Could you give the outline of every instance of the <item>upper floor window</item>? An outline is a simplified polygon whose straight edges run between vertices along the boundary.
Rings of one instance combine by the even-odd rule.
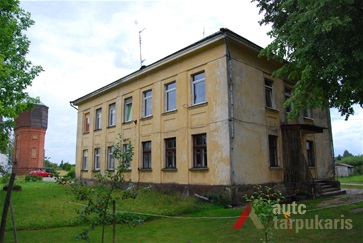
[[[289,88],[285,88],[285,102],[289,99],[291,98],[292,90]],[[287,113],[291,112],[292,108],[292,103],[290,103],[290,104],[287,108],[286,106],[286,111]]]
[[[151,169],[151,163],[152,159],[151,154],[151,141],[146,141],[148,142],[143,142],[142,145],[143,158],[143,163],[142,168],[145,169]]]
[[[95,130],[100,130],[102,127],[102,109],[100,108],[96,110],[95,123]]]
[[[124,122],[130,122],[132,119],[132,97],[131,97],[124,99]]]
[[[202,72],[191,76],[193,77],[192,78],[192,104],[194,105],[206,102],[206,97],[205,78],[205,72]]]
[[[170,139],[165,139],[165,168],[176,168],[176,138],[168,138]]]
[[[94,170],[100,170],[100,148],[96,148],[94,151]]]
[[[266,107],[270,108],[274,108],[273,91],[272,81],[269,80],[265,80],[265,93],[266,103]]]
[[[277,147],[277,136],[270,135],[268,136],[269,142],[269,157],[270,167],[278,167]]]
[[[313,141],[306,141],[306,148],[308,164],[311,167],[315,167],[315,163],[314,150],[314,145]]]
[[[142,116],[144,117],[151,116],[152,114],[152,90],[148,90],[143,92],[143,103]]]
[[[193,165],[195,168],[206,167],[207,167],[207,145],[206,134],[201,134],[197,135],[193,135]]]
[[[82,165],[82,170],[88,170],[88,150],[83,150],[83,154]]]
[[[90,129],[90,113],[86,113],[84,116],[84,131],[85,133],[89,133]]]
[[[107,149],[107,170],[114,170],[115,168],[115,159],[113,155],[113,151],[116,149],[112,146],[109,146]]]
[[[111,104],[109,106],[108,123],[108,126],[111,127],[116,125],[116,110],[115,103]]]
[[[176,108],[176,82],[173,82],[165,85],[164,104],[165,105],[164,110],[165,112],[175,110]]]

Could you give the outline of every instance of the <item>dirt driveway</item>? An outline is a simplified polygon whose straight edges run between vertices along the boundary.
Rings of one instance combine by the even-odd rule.
[[[363,189],[353,188],[343,188],[343,190],[346,190],[346,194],[335,196],[328,200],[326,200],[320,203],[319,206],[324,207],[328,206],[341,205],[352,204],[358,202],[363,201]],[[363,211],[363,208],[359,208],[360,211]]]

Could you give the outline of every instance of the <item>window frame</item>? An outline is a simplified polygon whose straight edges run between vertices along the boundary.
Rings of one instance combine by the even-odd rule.
[[[125,123],[133,121],[132,120],[132,97],[129,97],[124,99],[124,121]]]
[[[95,171],[99,171],[101,166],[100,160],[100,156],[101,150],[100,148],[95,148],[94,151],[94,169]]]
[[[126,171],[131,171],[131,165],[132,159],[129,163],[125,163],[124,166],[123,170],[124,169]],[[122,146],[123,152],[124,152],[128,150],[130,146],[130,143],[126,143],[128,144],[123,144],[123,148]]]
[[[265,80],[265,105],[266,107],[271,109],[275,109],[274,95],[273,92],[273,81],[266,79]]]
[[[90,112],[88,112],[84,114],[84,133],[89,133],[90,131]]]
[[[113,103],[109,105],[108,114],[108,127],[112,127],[116,126],[116,105],[117,104]]]
[[[88,149],[84,149],[83,151],[82,164],[82,169],[83,171],[87,171],[88,169]]]
[[[152,163],[152,146],[151,141],[145,141],[143,142],[142,143],[142,169],[151,169]],[[150,145],[148,149],[147,147],[148,143]]]
[[[308,166],[311,167],[316,167],[315,152],[314,145],[314,141],[310,140],[306,140],[306,150]]]
[[[152,116],[152,89],[147,90],[143,91],[142,96],[143,100],[142,101],[142,116],[143,118]],[[150,95],[147,94],[150,92]],[[150,110],[147,109],[149,108]]]
[[[268,135],[268,139],[269,153],[269,164],[270,168],[274,168],[279,167],[278,160],[278,136],[272,135]]]
[[[285,95],[285,102],[289,99],[291,98],[292,94],[292,89],[288,87],[285,87],[284,93]],[[292,111],[293,107],[292,103],[291,102],[289,106],[285,108],[286,113],[288,113]]]
[[[168,169],[176,169],[176,138],[174,137],[172,138],[168,138],[164,140],[165,144],[165,168]],[[168,147],[169,141],[173,141],[173,147]],[[171,158],[171,165],[169,162]]]
[[[164,112],[168,112],[176,110],[176,81],[172,81],[164,85]],[[173,85],[174,83],[174,87],[169,88],[170,85]],[[173,107],[170,108],[171,104],[169,103],[172,103]],[[173,102],[170,102],[172,98],[173,100],[174,98]],[[174,94],[174,96],[169,96],[172,94]]]
[[[95,119],[95,130],[101,130],[102,128],[102,108],[97,108],[95,114],[96,112]]]
[[[107,170],[112,171],[116,170],[115,169],[115,165],[114,150],[114,146],[108,146],[107,151]]]
[[[206,103],[206,83],[205,70],[201,71],[191,75],[191,99],[192,105],[196,105]],[[201,84],[199,83],[203,83],[204,94],[204,98],[202,95],[201,99],[202,98],[199,102],[200,97],[199,99],[196,94],[200,92],[196,92],[196,85]],[[198,75],[203,74],[203,78],[196,79]]]
[[[208,168],[208,164],[207,147],[207,134],[205,133],[201,133],[203,134],[198,134],[192,135],[193,145],[193,168]],[[204,144],[197,144],[197,140],[201,137],[202,141],[206,141],[205,142]],[[199,165],[198,161],[199,160],[198,158],[200,155],[201,162]]]

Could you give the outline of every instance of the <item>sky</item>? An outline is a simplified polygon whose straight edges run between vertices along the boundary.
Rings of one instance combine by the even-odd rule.
[[[118,1],[42,1],[22,0],[20,6],[26,11],[31,13],[31,17],[36,23],[25,33],[31,42],[30,51],[27,57],[34,65],[41,65],[45,71],[35,78],[31,87],[26,90],[32,97],[39,97],[42,102],[49,107],[48,128],[46,133],[45,156],[50,157],[50,161],[58,164],[62,161],[75,164],[77,111],[71,107],[69,102],[89,93],[135,71],[140,68],[140,59],[139,33],[141,30],[141,52],[144,65],[148,65],[201,39],[218,31],[223,27],[231,30],[262,47],[266,47],[271,41],[267,34],[270,26],[260,26],[258,22],[262,18],[256,5],[248,0],[228,0],[220,1],[200,0]],[[363,154],[363,111],[358,105],[355,109],[356,114],[345,121],[336,110],[331,110],[335,155],[342,154],[346,150],[355,155]]]

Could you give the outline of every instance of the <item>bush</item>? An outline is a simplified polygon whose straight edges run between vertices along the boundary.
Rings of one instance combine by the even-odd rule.
[[[75,178],[75,166],[72,166],[68,172],[65,176],[65,177],[74,178]]]
[[[29,182],[32,181],[41,181],[44,179],[40,176],[36,175],[31,175],[27,174],[25,177],[25,181]]]
[[[3,184],[8,184],[10,180],[10,174],[6,174],[8,175],[3,175],[5,176],[1,177],[0,182]]]

